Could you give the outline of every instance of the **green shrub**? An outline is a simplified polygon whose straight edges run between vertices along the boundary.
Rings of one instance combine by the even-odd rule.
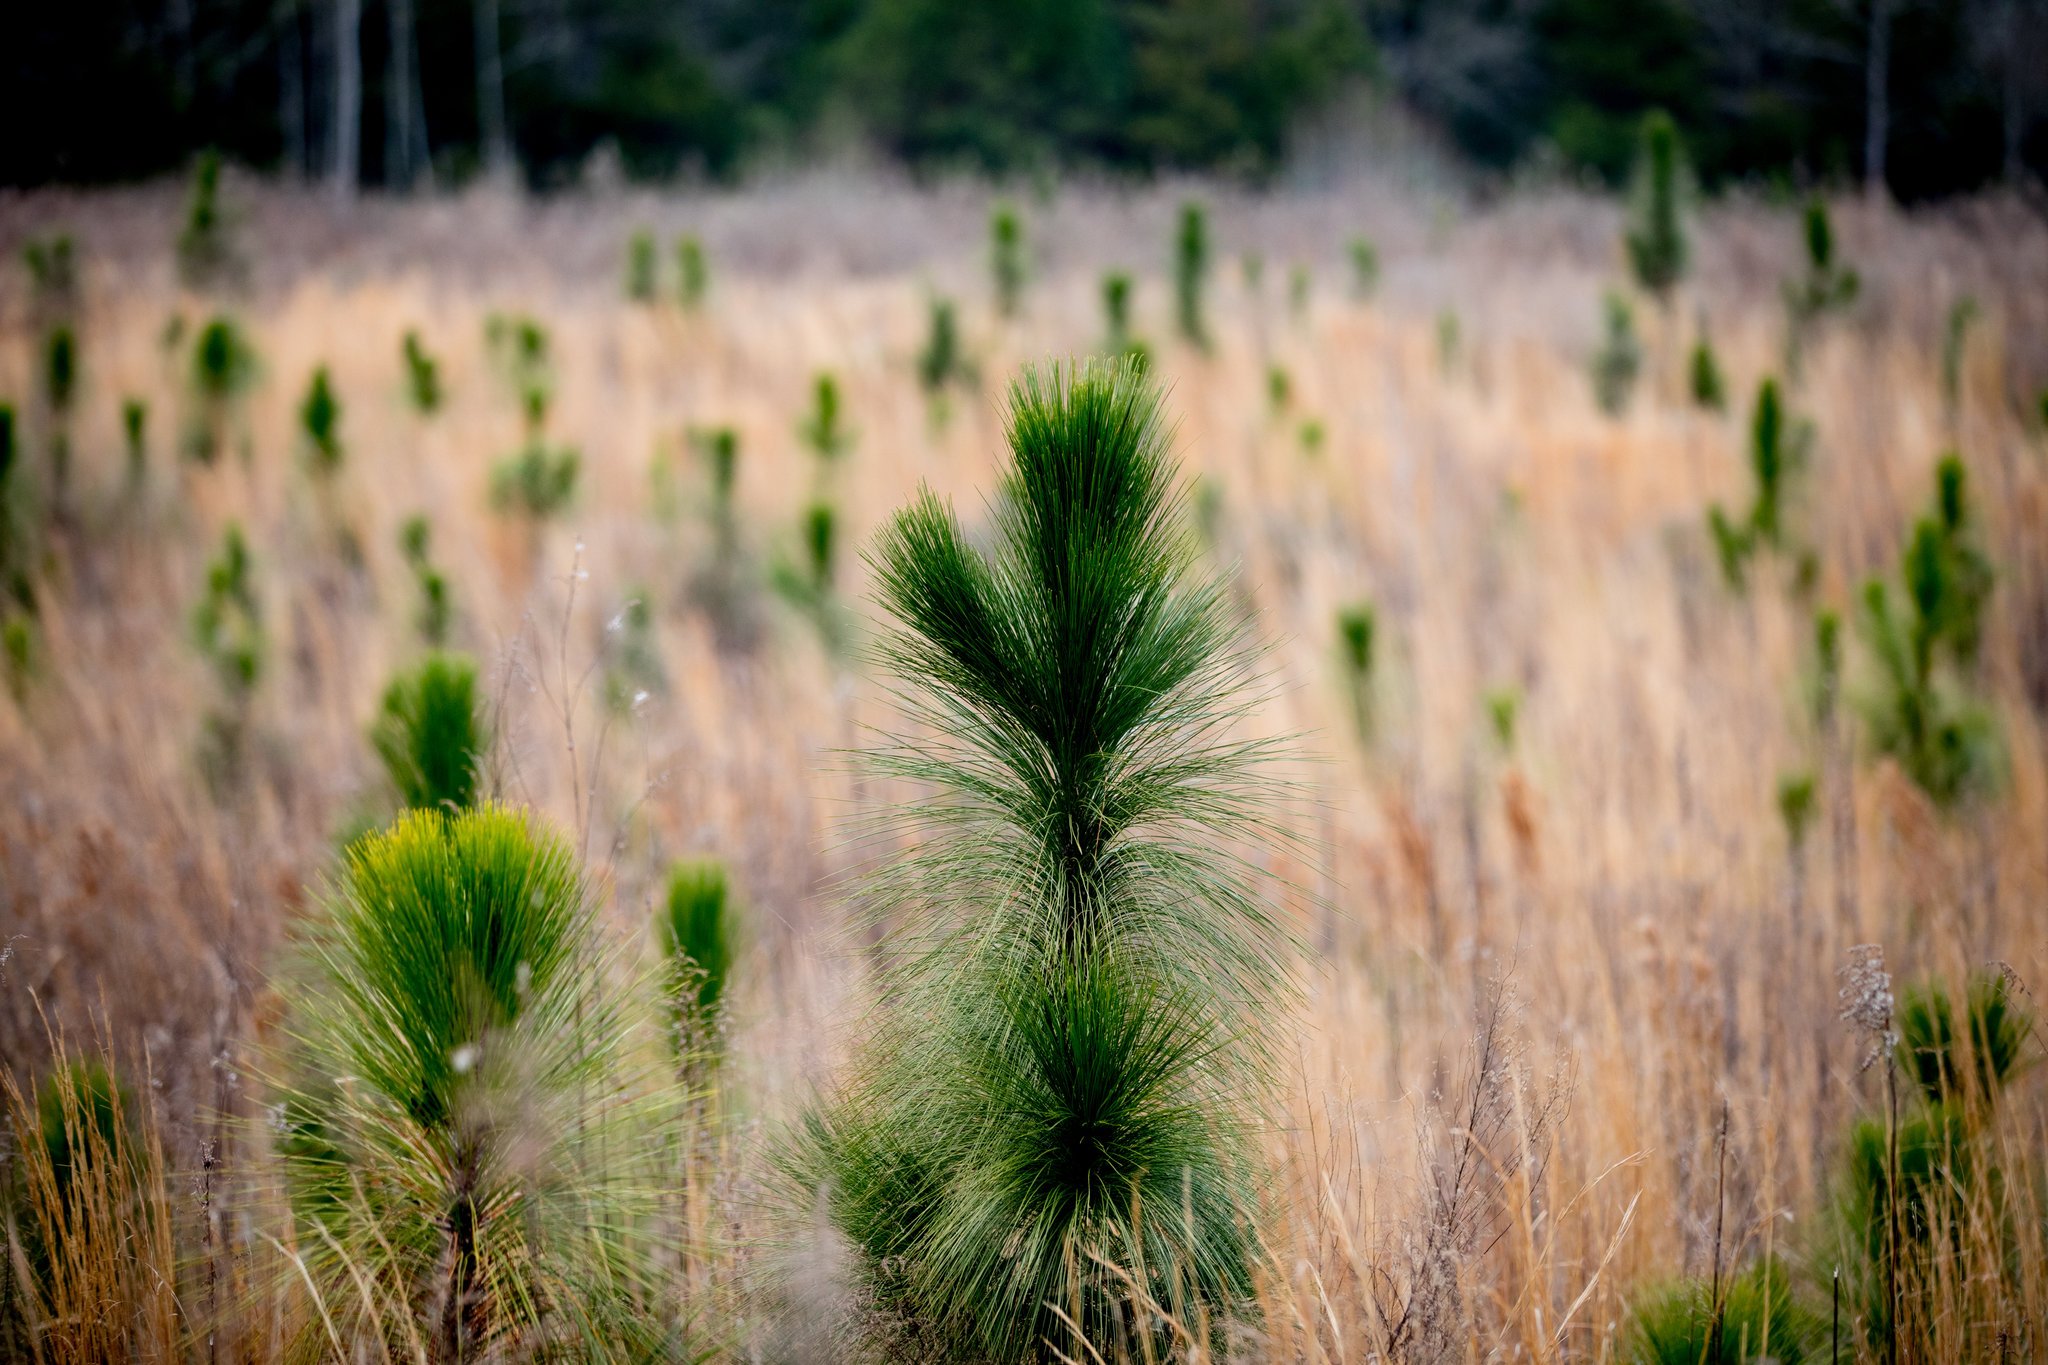
[[[298,412],[301,429],[307,443],[313,471],[322,476],[333,475],[342,465],[344,453],[340,437],[341,404],[333,389],[328,368],[323,364],[314,370]]]
[[[206,464],[215,462],[225,441],[232,403],[254,379],[256,368],[255,351],[235,321],[223,314],[212,317],[200,330],[195,341],[191,371],[193,388],[200,408],[186,439],[188,454]]]
[[[1714,1286],[1708,1281],[1689,1279],[1653,1293],[1631,1306],[1632,1319],[1622,1358],[1629,1365],[1793,1365],[1822,1360],[1828,1348],[1824,1325],[1795,1300],[1787,1267],[1774,1258],[1764,1258],[1732,1278],[1717,1298]]]
[[[185,220],[176,246],[180,273],[185,283],[196,288],[219,283],[235,272],[237,265],[228,219],[219,201],[222,160],[219,152],[209,149],[201,152],[194,164],[187,201]]]
[[[414,623],[425,644],[437,648],[445,643],[452,618],[452,604],[446,577],[430,562],[431,526],[425,515],[414,515],[402,525],[399,537],[400,549],[405,562],[414,575],[420,600]]]
[[[1781,777],[1777,790],[1777,806],[1790,845],[1795,853],[1802,849],[1816,809],[1816,777],[1810,772],[1798,772]]]
[[[928,395],[936,397],[950,384],[964,381],[966,373],[960,348],[955,306],[952,300],[937,295],[928,300],[927,340],[918,360],[918,372],[920,383]]]
[[[654,1064],[659,1055],[601,959],[592,900],[567,844],[514,811],[488,806],[457,813],[418,809],[354,844],[311,920],[291,987],[285,1084],[275,1118],[302,1266],[327,1309],[293,1348],[310,1358],[335,1346],[350,1357],[423,1352],[442,1362],[507,1355],[605,1360],[665,1358],[680,1346],[672,1309],[657,1291],[660,1263],[672,1255],[655,1214],[662,1133],[678,1112]]]
[[[1996,972],[1974,973],[1966,986],[1965,1018],[1959,1025],[1947,987],[1938,980],[1925,981],[1902,990],[1899,1003],[1897,1060],[1930,1104],[1989,1105],[1995,1101],[2021,1066],[2033,1022],[2031,1013],[2017,1003],[2007,979]]]
[[[679,1043],[687,1048],[715,1041],[735,950],[736,924],[724,866],[712,860],[676,863],[670,870],[665,898],[653,919],[657,942],[667,976],[667,988]]]
[[[377,721],[371,731],[371,743],[403,805],[415,809],[465,809],[478,804],[484,759],[489,740],[475,662],[463,655],[434,654],[414,669],[395,677],[384,692]]]
[[[828,372],[820,372],[815,378],[813,388],[813,404],[810,412],[799,425],[799,434],[805,444],[828,466],[851,449],[856,439],[855,433],[844,424],[841,393],[836,377]]]
[[[1210,263],[1210,249],[1207,213],[1199,203],[1189,201],[1182,206],[1175,242],[1175,291],[1177,324],[1182,338],[1201,349],[1207,349],[1211,343],[1206,324],[1203,294]]]
[[[75,332],[69,325],[59,324],[51,329],[46,338],[44,349],[44,388],[46,404],[52,413],[61,416],[69,412],[76,390],[78,375],[78,346]]]
[[[1348,248],[1352,271],[1353,296],[1361,302],[1370,299],[1376,291],[1379,282],[1380,266],[1376,245],[1370,240],[1361,236],[1352,238]]]
[[[1603,412],[1610,416],[1618,416],[1626,409],[1642,364],[1642,349],[1635,331],[1633,314],[1626,300],[1611,290],[1603,298],[1603,340],[1592,361],[1592,377],[1596,401]]]
[[[1013,205],[999,204],[991,215],[991,267],[999,313],[1006,319],[1018,315],[1026,276],[1025,257],[1021,221]]]
[[[443,397],[437,361],[426,350],[417,330],[407,330],[402,341],[402,355],[406,369],[408,397],[415,411],[424,416],[439,410]]]
[[[1687,265],[1688,248],[1681,219],[1681,203],[1684,156],[1676,124],[1664,110],[1653,110],[1644,115],[1640,127],[1633,222],[1625,238],[1630,263],[1639,286],[1667,304]]]
[[[708,290],[708,267],[701,241],[697,236],[686,234],[677,239],[675,251],[678,269],[678,290],[680,306],[686,311],[694,312],[702,306]]]
[[[1720,412],[1726,408],[1726,387],[1718,360],[1709,338],[1702,332],[1691,352],[1689,370],[1690,393],[1695,406],[1707,411]]]
[[[656,243],[652,234],[644,231],[634,233],[628,242],[626,276],[626,293],[629,300],[638,303],[654,303],[657,293]]]
[[[992,549],[979,551],[947,507],[928,492],[895,518],[874,551],[881,599],[901,625],[881,650],[930,742],[883,750],[877,767],[930,793],[900,816],[927,836],[876,891],[897,938],[869,1043],[847,1091],[803,1125],[797,1169],[824,1188],[833,1219],[861,1252],[879,1294],[975,1359],[1020,1360],[1075,1341],[1054,1305],[1103,1350],[1158,1330],[1089,1254],[1109,1256],[1158,1299],[1218,1318],[1242,1307],[1252,1288],[1250,1127],[1257,1115],[1254,1035],[1284,977],[1282,940],[1251,877],[1254,864],[1219,851],[1263,834],[1256,763],[1266,750],[1224,739],[1248,665],[1223,585],[1198,572],[1196,545],[1183,527],[1156,394],[1128,363],[1025,373],[1010,392],[1011,455],[993,514]]]

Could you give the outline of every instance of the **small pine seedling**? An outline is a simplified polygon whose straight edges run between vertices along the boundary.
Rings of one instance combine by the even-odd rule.
[[[999,314],[1005,318],[1014,318],[1020,310],[1022,294],[1027,274],[1021,222],[1014,205],[999,204],[991,215],[991,267]]]
[[[484,757],[489,741],[475,662],[466,656],[436,653],[415,668],[394,678],[385,691],[369,740],[402,804],[409,809],[460,810],[476,806],[481,794]]]
[[[708,268],[705,253],[700,239],[696,235],[686,234],[677,239],[675,250],[678,269],[678,294],[681,307],[687,312],[695,312],[703,305],[708,289]]]
[[[1520,705],[1519,693],[1511,686],[1492,690],[1486,693],[1484,701],[1492,734],[1502,752],[1511,754],[1515,747]]]
[[[37,652],[34,619],[26,614],[13,614],[0,621],[0,669],[4,669],[4,678],[7,691],[18,705],[23,703],[36,670]]]
[[[1788,843],[1796,855],[1802,848],[1816,810],[1816,779],[1810,771],[1781,776],[1777,790],[1777,807],[1786,831]]]
[[[1307,265],[1296,264],[1290,268],[1289,283],[1289,299],[1290,315],[1297,324],[1305,322],[1308,315],[1312,285],[1312,277]]]
[[[654,632],[653,612],[647,591],[636,588],[606,626],[607,656],[604,689],[606,705],[616,715],[631,715],[649,696],[666,691],[668,684]]]
[[[227,315],[216,315],[201,328],[193,348],[192,380],[201,408],[188,440],[189,453],[203,463],[213,464],[224,441],[230,403],[253,380],[256,364],[254,351],[238,326]]]
[[[192,619],[193,641],[215,676],[219,703],[205,717],[200,754],[201,768],[216,796],[225,796],[236,787],[245,750],[250,705],[262,673],[265,657],[265,633],[250,555],[239,525],[229,524],[218,555],[208,567],[205,585]]]
[[[836,513],[831,503],[816,501],[806,508],[803,523],[803,541],[813,590],[821,596],[830,592],[833,586],[836,533]]]
[[[406,371],[408,398],[415,411],[423,417],[439,410],[443,397],[437,361],[426,350],[417,330],[408,330],[403,337],[402,355]]]
[[[1683,151],[1676,123],[1663,110],[1652,110],[1642,118],[1636,178],[1634,220],[1625,237],[1631,267],[1639,285],[1666,305],[1686,268],[1688,249],[1681,218]]]
[[[147,480],[147,460],[146,429],[148,408],[144,399],[130,397],[123,400],[121,413],[128,486],[131,492],[140,492]]]
[[[841,392],[837,379],[829,372],[820,372],[814,379],[812,409],[799,425],[799,436],[822,463],[829,466],[851,449],[856,439],[855,433],[844,424]]]
[[[1149,362],[1149,352],[1144,342],[1138,339],[1133,332],[1131,322],[1132,278],[1126,271],[1111,271],[1102,278],[1101,295],[1106,325],[1106,336],[1101,351],[1112,359],[1123,358],[1143,369]]]
[[[37,304],[46,311],[67,311],[77,302],[78,280],[73,240],[67,232],[47,238],[31,238],[24,244],[23,255]]]
[[[1642,349],[1634,328],[1633,314],[1626,300],[1618,292],[1610,291],[1603,298],[1604,331],[1602,343],[1592,362],[1593,388],[1598,405],[1609,417],[1618,416],[1626,410],[1642,363]]]
[[[431,526],[425,515],[414,515],[402,525],[399,538],[401,552],[408,567],[414,575],[420,598],[415,623],[423,641],[430,647],[438,648],[446,642],[452,618],[452,600],[445,575],[430,562]]]
[[[1376,245],[1369,239],[1361,236],[1351,239],[1348,250],[1352,271],[1352,292],[1355,299],[1361,302],[1369,301],[1377,290],[1380,273],[1380,265]]]
[[[626,282],[626,296],[635,303],[650,304],[655,301],[657,292],[657,256],[655,240],[651,232],[639,231],[630,238],[627,251]]]
[[[176,245],[180,272],[187,286],[202,287],[219,282],[232,272],[235,262],[226,215],[219,202],[222,159],[218,151],[208,148],[195,160],[188,195],[185,222]]]
[[[1190,200],[1182,206],[1175,242],[1175,291],[1177,324],[1182,337],[1197,348],[1206,350],[1211,345],[1205,318],[1203,293],[1210,262],[1210,248],[1207,213],[1199,203]]]
[[[1374,732],[1372,697],[1377,641],[1377,621],[1375,609],[1368,603],[1356,603],[1340,609],[1337,618],[1337,633],[1345,686],[1352,703],[1355,722],[1361,741],[1370,743]]]
[[[306,394],[299,407],[300,427],[307,442],[313,473],[330,477],[339,470],[345,453],[340,438],[341,404],[333,389],[328,368],[322,364],[314,369]]]
[[[714,1056],[735,949],[735,915],[724,865],[709,859],[677,863],[671,868],[665,897],[654,918],[657,943],[666,972],[677,1045],[687,1054]]]
[[[1941,361],[1941,374],[1945,413],[1952,428],[1961,414],[1964,364],[1968,334],[1979,315],[1978,305],[1974,297],[1966,295],[1955,301],[1948,313],[1944,333]]]
[[[44,391],[46,403],[51,413],[60,417],[69,412],[76,392],[79,366],[76,334],[69,325],[61,324],[52,328],[46,337],[44,349]]]
[[[508,317],[494,313],[486,322],[487,344],[517,395],[529,441],[536,440],[545,423],[553,389],[549,334],[543,324],[528,316]]]
[[[918,373],[921,384],[928,396],[937,397],[951,384],[964,380],[966,372],[960,348],[955,306],[952,300],[934,295],[928,302],[928,327],[926,344],[918,359]]]
[[[1620,1360],[1626,1365],[1749,1365],[1766,1359],[1788,1365],[1816,1364],[1828,1348],[1824,1324],[1800,1302],[1785,1264],[1767,1256],[1731,1278],[1718,1283],[1704,1277],[1693,1277],[1648,1293],[1630,1306],[1629,1323]]]
[[[1804,274],[1797,280],[1785,282],[1784,291],[1791,323],[1788,334],[1788,366],[1796,372],[1803,351],[1805,334],[1828,313],[1843,309],[1853,302],[1860,286],[1857,272],[1838,260],[1831,222],[1824,201],[1816,195],[1805,205],[1803,237],[1806,258]]]
[[[1267,401],[1269,412],[1276,417],[1284,413],[1292,403],[1292,387],[1290,374],[1281,364],[1268,365],[1266,376]]]
[[[1726,409],[1726,386],[1717,357],[1710,340],[1703,329],[1691,352],[1689,368],[1689,386],[1692,400],[1699,409],[1719,413]]]
[[[567,508],[574,497],[581,464],[581,452],[572,447],[551,448],[536,435],[518,451],[499,460],[491,472],[490,501],[498,511],[519,515],[537,523],[551,518]]]

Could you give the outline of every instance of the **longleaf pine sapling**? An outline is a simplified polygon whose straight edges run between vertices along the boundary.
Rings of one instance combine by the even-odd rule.
[[[836,378],[831,372],[821,372],[814,377],[812,408],[799,425],[799,434],[805,445],[812,450],[823,466],[829,467],[852,448],[857,435],[845,424],[841,390]]]
[[[602,948],[593,897],[566,841],[522,812],[487,805],[464,811],[414,810],[353,845],[303,932],[292,978],[276,1127],[302,1272],[326,1306],[287,1350],[311,1358],[337,1345],[347,1357],[403,1356],[440,1362],[554,1356],[566,1341],[593,1360],[655,1359],[680,1345],[681,1328],[655,1288],[659,1264],[676,1254],[659,1216],[656,1134],[679,1120],[680,1106],[647,1012],[632,1008],[613,955]]]
[[[431,525],[425,515],[414,515],[402,525],[399,538],[401,553],[409,570],[413,573],[419,597],[415,625],[423,642],[434,649],[446,643],[453,616],[452,598],[446,576],[431,562]]]
[[[670,869],[664,898],[654,917],[654,931],[664,970],[676,1045],[687,1056],[717,1057],[719,1032],[736,945],[736,913],[724,864],[708,859],[676,862]]]
[[[1610,417],[1619,416],[1626,410],[1642,365],[1642,348],[1635,331],[1633,313],[1627,301],[1618,292],[1610,291],[1603,297],[1603,341],[1592,360],[1592,380],[1597,405]]]
[[[253,381],[256,365],[254,350],[234,321],[225,315],[215,315],[201,328],[194,344],[191,374],[198,407],[185,438],[188,455],[204,464],[215,463],[227,438],[235,398]]]
[[[1369,301],[1377,290],[1380,273],[1380,266],[1377,248],[1370,239],[1362,236],[1351,239],[1348,249],[1352,270],[1352,296],[1359,302]]]
[[[1017,317],[1027,273],[1021,220],[1013,204],[998,204],[991,216],[991,268],[999,314],[1006,319]]]
[[[1688,251],[1681,215],[1684,167],[1683,151],[1676,123],[1661,109],[1645,114],[1640,129],[1633,218],[1625,239],[1631,267],[1638,284],[1667,307],[1686,267]]]
[[[919,381],[929,398],[939,398],[950,384],[965,382],[967,372],[960,346],[955,305],[951,299],[935,295],[928,300],[927,340],[917,362]]]
[[[240,526],[231,523],[224,533],[220,551],[208,567],[203,591],[192,617],[192,639],[214,676],[218,701],[205,717],[201,745],[201,767],[217,795],[225,793],[238,776],[246,745],[250,707],[263,670],[266,654],[266,634],[251,558]]]
[[[1175,238],[1174,269],[1177,326],[1183,339],[1200,349],[1206,350],[1210,343],[1204,308],[1204,293],[1211,256],[1207,214],[1201,204],[1191,201],[1182,206]]]
[[[220,202],[222,159],[217,151],[210,149],[201,152],[194,164],[188,194],[185,221],[176,245],[181,279],[189,286],[200,287],[220,283],[234,273],[237,264],[226,213]]]
[[[1213,1324],[1247,1304],[1254,1262],[1252,1138],[1263,1114],[1261,1021],[1272,1016],[1292,952],[1254,860],[1223,851],[1282,840],[1267,815],[1269,744],[1230,737],[1252,669],[1224,586],[1201,570],[1153,386],[1128,363],[1026,370],[1009,391],[1010,462],[996,496],[986,549],[929,490],[894,517],[873,551],[881,602],[898,624],[878,656],[900,680],[919,736],[873,754],[877,767],[925,793],[887,818],[891,834],[919,833],[874,889],[895,941],[868,1042],[844,1090],[803,1123],[795,1171],[821,1187],[832,1218],[862,1255],[877,1293],[971,1358],[1010,1361],[1087,1351],[1079,1342],[1161,1345],[1159,1320],[1132,1308],[1129,1285]]]
[[[299,407],[299,421],[309,454],[311,468],[315,474],[325,476],[335,474],[342,465],[344,453],[340,437],[341,404],[333,388],[328,368],[323,364],[313,371],[306,394]]]
[[[1135,336],[1131,323],[1132,276],[1126,271],[1111,271],[1102,278],[1101,291],[1106,330],[1102,351],[1108,358],[1125,360],[1143,369],[1149,362],[1149,352],[1144,342]]]
[[[635,303],[650,304],[655,301],[657,292],[657,251],[654,237],[650,232],[642,231],[634,234],[629,240],[627,253],[626,292],[628,299]]]
[[[392,680],[383,695],[377,719],[371,730],[371,743],[401,803],[408,809],[467,809],[480,799],[485,755],[490,739],[474,660],[462,655],[436,653]]]
[[[1855,300],[1859,289],[1858,272],[1839,260],[1831,220],[1824,200],[1816,196],[1807,201],[1803,213],[1804,272],[1799,278],[1786,282],[1784,289],[1790,323],[1787,342],[1788,365],[1795,373],[1803,353],[1807,333],[1827,314],[1846,308]]]
[[[1377,644],[1377,615],[1371,603],[1355,603],[1340,610],[1337,619],[1337,632],[1344,684],[1353,708],[1355,724],[1360,742],[1370,744],[1375,731],[1373,697]]]
[[[144,399],[131,397],[123,400],[121,408],[122,428],[128,487],[131,493],[141,491],[147,479],[147,449],[146,434],[148,407]]]
[[[443,396],[437,360],[426,350],[417,330],[408,330],[402,340],[402,358],[406,369],[407,397],[415,412],[422,416],[431,415],[439,409]]]
[[[1702,326],[1690,356],[1688,381],[1691,398],[1695,406],[1703,410],[1718,413],[1725,410],[1727,401],[1726,383],[1710,338]]]
[[[703,246],[698,236],[687,234],[678,238],[675,248],[678,271],[678,298],[683,311],[694,312],[702,307],[708,291],[708,266]]]
[[[1947,315],[1941,357],[1941,372],[1945,414],[1952,429],[1961,414],[1964,371],[1968,335],[1979,314],[1979,307],[1974,297],[1965,295],[1954,302]]]

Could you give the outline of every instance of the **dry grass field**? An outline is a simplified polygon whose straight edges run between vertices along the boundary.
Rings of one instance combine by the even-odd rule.
[[[721,195],[352,204],[230,182],[245,281],[206,295],[177,283],[178,188],[0,199],[0,399],[16,404],[22,468],[48,488],[41,317],[17,260],[26,239],[68,229],[81,262],[68,492],[44,520],[31,655],[0,715],[0,1054],[29,1095],[52,1045],[110,1050],[159,1149],[162,1207],[97,1347],[46,1332],[46,1358],[275,1359],[316,1309],[294,1279],[261,1122],[283,1000],[274,973],[347,832],[386,809],[367,731],[388,678],[422,653],[400,526],[424,513],[455,604],[451,643],[482,660],[497,733],[491,788],[572,832],[620,944],[640,944],[672,859],[724,859],[745,915],[725,1064],[675,1180],[685,1237],[674,1280],[704,1348],[737,1361],[911,1353],[861,1301],[848,1253],[770,1174],[774,1134],[859,1043],[875,936],[850,918],[843,885],[892,849],[843,837],[848,816],[913,797],[852,759],[894,711],[858,652],[871,616],[861,545],[922,481],[976,520],[1002,449],[1002,389],[1020,365],[1101,345],[1101,274],[1125,268],[1207,539],[1269,652],[1271,692],[1250,723],[1299,752],[1283,877],[1306,949],[1273,1088],[1258,1311],[1224,1340],[1241,1360],[1623,1360],[1639,1295],[1778,1254],[1825,1319],[1828,1227],[1852,1122],[1890,1102],[1836,994],[1851,947],[1876,943],[1898,985],[2006,964],[2022,986],[2048,986],[2048,447],[2036,396],[2048,378],[2048,226],[2015,201],[1978,201],[1920,215],[1836,203],[1840,252],[1863,276],[1856,303],[1817,324],[1788,380],[1783,285],[1802,265],[1797,209],[1730,201],[1696,217],[1694,265],[1669,309],[1638,299],[1645,368],[1624,414],[1604,415],[1588,378],[1604,289],[1628,287],[1618,202],[1533,190],[1480,206],[1390,183],[1261,197],[1200,185],[1127,193],[1077,184],[1021,206],[1033,267],[1021,317],[998,318],[987,273],[988,194],[825,175]],[[1880,685],[1855,615],[1866,578],[1891,580],[1949,448],[1967,465],[1973,533],[1996,569],[1973,689],[1995,723],[2001,762],[1985,793],[1940,809],[1870,743],[1858,703]],[[1908,1317],[1901,1359],[2019,1361],[2048,1353],[2048,1081],[2038,1065],[2014,1078],[1981,1140],[2004,1178],[1973,1197]],[[220,686],[192,642],[191,616],[227,526],[245,531],[266,647],[242,778],[211,791],[196,755]],[[519,404],[485,346],[492,313],[530,315],[548,329],[555,391],[546,431],[584,456],[574,503],[537,525],[492,508],[491,465],[520,444]],[[1813,442],[1787,493],[1788,541],[1813,553],[1760,551],[1741,593],[1724,584],[1704,516],[1749,502],[1749,410],[1771,374]],[[240,320],[258,359],[215,463],[182,459],[192,335],[216,311]],[[769,584],[815,497],[836,506],[842,646]],[[1190,193],[1212,205],[1211,351],[1176,340],[1169,269],[1175,212]],[[714,565],[693,426],[737,431],[739,544]],[[934,414],[916,376],[931,294],[955,297],[973,381]],[[820,371],[836,374],[856,444],[824,471],[797,430]],[[339,471],[311,475],[297,405],[321,364],[342,401]],[[1369,737],[1357,725],[1335,622],[1355,602],[1377,612]],[[1842,613],[1847,693],[1830,724],[1813,720],[1814,615]],[[426,418],[407,405],[399,339],[412,328],[439,362],[448,400]],[[671,243],[686,230],[702,237],[711,285],[698,311],[673,302]],[[1691,403],[1685,359],[1704,325],[1729,382],[1725,414]],[[658,239],[663,298],[625,298],[626,242],[643,227]],[[641,600],[658,668],[629,675],[644,701],[608,707]],[[148,402],[144,477],[130,483],[120,413],[126,397]],[[1945,396],[1943,327],[1963,295],[1980,309]],[[1345,244],[1362,233],[1378,246],[1379,288],[1354,298]],[[1780,782],[1816,777],[1804,839],[1789,837]],[[707,566],[731,568],[723,633],[702,608]],[[1886,1344],[1848,1326],[1841,1358],[1883,1359]]]

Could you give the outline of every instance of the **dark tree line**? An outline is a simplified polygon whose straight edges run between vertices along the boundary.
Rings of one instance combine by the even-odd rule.
[[[249,164],[334,185],[408,187],[515,167],[542,186],[568,178],[598,145],[613,144],[630,175],[734,174],[753,156],[803,154],[860,137],[911,163],[1022,171],[1078,163],[1134,170],[1202,168],[1257,175],[1284,157],[1288,130],[1305,113],[1350,86],[1371,83],[1436,125],[1475,162],[1502,169],[1543,157],[1616,181],[1627,171],[1639,115],[1660,106],[1677,119],[1702,179],[1867,180],[1910,200],[2048,172],[2048,0],[96,0],[66,4],[27,0],[0,13],[0,182],[128,180],[174,170],[205,145]]]

